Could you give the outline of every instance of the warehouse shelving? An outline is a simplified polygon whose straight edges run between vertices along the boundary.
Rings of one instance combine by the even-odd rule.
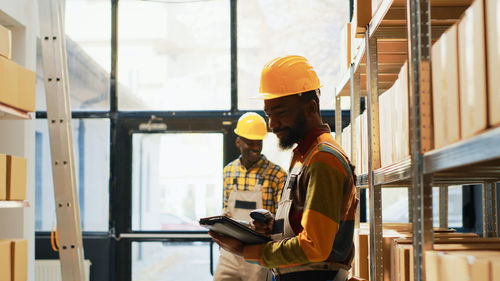
[[[364,95],[367,99],[368,129],[368,173],[358,176],[358,187],[368,187],[370,192],[370,255],[371,261],[370,280],[383,280],[382,222],[381,211],[381,186],[409,186],[409,218],[414,222],[413,227],[414,266],[415,280],[423,280],[423,253],[433,248],[432,211],[432,186],[440,186],[440,227],[447,227],[447,184],[483,183],[483,193],[485,237],[497,237],[495,190],[493,183],[500,180],[500,128],[491,130],[469,139],[464,140],[441,149],[432,150],[432,135],[430,69],[430,54],[431,42],[435,40],[461,17],[472,1],[462,0],[451,1],[441,0],[383,0],[364,31],[365,40],[351,64],[348,72],[344,74],[336,90],[336,110],[340,110],[340,99],[345,96],[351,96],[351,120],[355,120],[360,114],[359,101]],[[409,63],[408,71],[409,101],[410,157],[385,167],[380,167],[380,149],[378,105],[378,96],[393,85],[402,66],[408,59]],[[355,140],[359,136],[355,126],[351,126],[351,158],[355,163],[356,155],[360,150]],[[341,121],[339,117],[336,121],[336,132],[341,132]],[[341,142],[341,134],[337,133],[337,141]]]
[[[0,120],[22,120],[31,119],[31,117],[28,113],[9,106],[0,103]]]
[[[0,208],[17,208],[30,207],[30,205],[28,201],[0,201]]]

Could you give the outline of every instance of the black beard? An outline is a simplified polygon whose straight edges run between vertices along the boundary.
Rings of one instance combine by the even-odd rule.
[[[304,114],[300,114],[297,118],[295,125],[291,128],[287,137],[283,139],[279,139],[279,147],[284,150],[291,149],[294,144],[299,142],[306,133],[306,119]]]

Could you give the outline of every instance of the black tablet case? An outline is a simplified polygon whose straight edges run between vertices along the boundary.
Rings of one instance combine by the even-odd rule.
[[[245,244],[261,244],[272,240],[268,237],[251,229],[244,225],[228,217],[224,216],[214,216],[212,217],[201,218],[199,221],[200,225],[211,230],[215,232],[235,238],[241,241]]]

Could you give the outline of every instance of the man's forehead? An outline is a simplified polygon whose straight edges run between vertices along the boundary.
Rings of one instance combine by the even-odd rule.
[[[264,111],[267,112],[276,110],[281,109],[288,109],[296,104],[297,98],[296,94],[291,96],[288,96],[280,98],[275,99],[267,100],[264,101]]]

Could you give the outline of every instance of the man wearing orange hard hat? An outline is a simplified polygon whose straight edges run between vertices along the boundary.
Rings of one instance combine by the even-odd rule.
[[[264,110],[269,119],[267,124],[279,140],[280,147],[289,148],[295,145],[287,179],[273,224],[272,242],[254,245],[244,245],[239,240],[222,236],[213,232],[209,233],[222,248],[236,255],[242,256],[245,260],[272,269],[276,280],[285,281],[299,280],[338,281],[346,281],[353,255],[353,241],[355,210],[358,202],[356,194],[354,169],[344,151],[331,135],[329,126],[322,122],[319,105],[320,83],[317,74],[307,60],[300,56],[278,57],[265,65],[261,75],[260,96],[264,101]],[[258,231],[266,226],[254,221],[253,225]]]
[[[237,136],[236,145],[241,153],[240,157],[228,164],[224,169],[224,185],[223,210],[226,215],[234,219],[248,222],[252,219],[248,216],[253,209],[265,209],[273,215],[276,211],[286,176],[285,170],[279,166],[271,162],[261,153],[264,139],[267,133],[267,126],[263,117],[252,111],[241,116],[234,131]],[[221,249],[221,254],[217,268],[214,274],[214,281],[230,281],[234,280],[249,281],[262,281],[271,280],[272,273],[267,268],[254,264],[248,263],[241,257]]]

